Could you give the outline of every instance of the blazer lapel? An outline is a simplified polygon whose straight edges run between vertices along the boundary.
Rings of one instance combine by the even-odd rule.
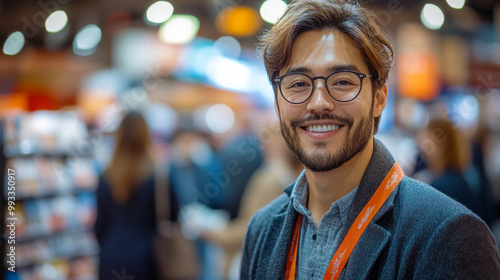
[[[371,198],[386,175],[392,167],[395,161],[382,143],[375,139],[372,157],[362,178],[357,192],[346,220],[346,224],[341,235],[342,239],[344,238],[351,225],[352,225],[359,214]],[[379,211],[378,215],[373,218],[375,218],[387,208],[383,207],[389,203],[386,202]]]
[[[259,267],[263,268],[265,267],[268,269],[260,269],[261,273],[258,279],[270,279],[274,280],[279,279],[284,279],[286,267],[286,259],[293,229],[298,214],[292,207],[290,202],[284,212],[274,215],[266,230],[267,234],[265,237],[263,244],[274,244],[274,248],[262,248],[259,260]]]
[[[394,206],[394,201],[399,189],[395,189],[393,193],[389,197],[385,203],[377,213],[373,219],[368,225],[355,247],[341,275],[341,279],[368,279],[369,273],[375,264],[381,253],[389,244],[392,238],[392,233],[377,223],[387,214],[391,214]]]
[[[368,279],[368,275],[384,248],[388,245],[391,239],[391,233],[375,223],[370,223],[366,229],[352,253],[344,269],[341,274],[341,279]]]
[[[391,239],[391,233],[377,223],[380,219],[392,209],[394,205],[394,200],[399,190],[397,187],[376,214],[365,230],[353,251],[343,271],[340,275],[341,279],[365,279],[382,251],[388,244]],[[373,155],[363,177],[347,218],[346,224],[341,235],[341,241],[345,238],[347,232],[359,214],[370,199],[391,168],[395,161],[382,143],[375,139]]]

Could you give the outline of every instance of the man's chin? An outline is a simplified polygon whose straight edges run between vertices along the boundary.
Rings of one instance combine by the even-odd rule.
[[[338,153],[339,149],[341,149],[342,148],[340,144],[341,143],[329,141],[321,141],[317,140],[315,141],[314,141],[302,146],[304,151],[308,154],[323,153],[333,154]]]
[[[327,172],[335,169],[341,166],[344,163],[338,163],[334,154],[324,151],[317,151],[317,149],[314,153],[310,153],[306,155],[299,155],[299,159],[304,166],[308,169],[314,172]]]

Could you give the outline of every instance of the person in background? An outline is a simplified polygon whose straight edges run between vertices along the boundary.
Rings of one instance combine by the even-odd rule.
[[[195,219],[182,219],[191,207],[196,204],[209,212],[213,211],[224,214],[224,219],[234,219],[237,215],[242,193],[252,175],[258,168],[263,160],[260,144],[257,137],[253,132],[249,124],[240,117],[240,122],[234,128],[233,134],[224,141],[220,141],[211,133],[187,125],[178,130],[173,138],[173,150],[170,168],[170,185],[178,196],[181,216],[181,222],[186,229],[196,224]],[[194,238],[203,269],[203,275],[197,280],[221,280],[220,261],[220,248],[212,243],[198,238],[198,229],[197,234],[189,237]]]
[[[499,198],[496,191],[493,183],[494,179],[492,175],[495,173],[496,168],[492,168],[488,161],[490,159],[495,158],[493,155],[493,150],[488,146],[494,145],[489,133],[487,126],[484,122],[479,121],[479,122],[472,133],[471,143],[472,141],[472,165],[476,168],[480,175],[480,179],[484,188],[486,188],[492,196],[491,200],[494,210],[494,220],[498,221],[500,218]]]
[[[172,139],[172,154],[169,169],[169,175],[170,185],[178,196],[178,200],[181,207],[193,203],[199,203],[215,209],[222,209],[224,206],[223,186],[216,184],[211,174],[217,174],[221,168],[220,160],[218,155],[212,144],[211,134],[197,130],[191,129],[177,131]]]
[[[243,252],[240,279],[490,279],[500,279],[500,260],[494,237],[486,224],[467,208],[428,185],[405,176],[402,169],[381,141],[374,138],[389,95],[386,83],[393,61],[393,48],[379,26],[376,15],[355,1],[339,0],[297,0],[291,2],[284,14],[261,39],[260,48],[269,79],[274,89],[275,109],[280,121],[281,131],[289,147],[306,168],[282,195],[255,213],[249,224]]]
[[[226,200],[225,190],[228,189],[227,182],[217,182],[215,174],[220,174],[222,164],[217,150],[213,144],[213,138],[211,134],[206,132],[190,128],[177,131],[172,140],[172,145],[173,149],[169,169],[169,178],[171,188],[177,197],[178,205],[181,216],[185,209],[197,204],[202,205],[211,209],[225,210]],[[217,280],[220,278],[218,268],[217,250],[212,246],[203,240],[196,237],[190,236],[194,241],[202,267],[202,275],[196,280]],[[191,218],[184,222],[181,217],[181,224],[191,223],[193,222]]]
[[[447,119],[435,119],[430,121],[426,129],[420,137],[420,149],[423,153],[432,177],[430,185],[464,205],[475,213],[491,227],[494,221],[495,213],[492,197],[484,178],[477,166],[472,163],[472,146],[467,140],[465,136]]]
[[[260,141],[258,136],[255,132],[254,123],[258,122],[252,111],[245,109],[238,113],[234,127],[235,132],[220,148],[220,158],[225,171],[232,171],[226,172],[226,176],[218,176],[219,181],[226,183],[227,187],[225,190],[225,208],[229,213],[231,219],[237,218],[240,207],[241,200],[250,179],[256,170],[262,166],[264,158]]]
[[[137,112],[130,112],[123,119],[115,135],[115,149],[111,161],[100,178],[97,190],[97,216],[94,228],[96,237],[100,246],[99,269],[99,280],[122,279],[119,277],[132,277],[136,280],[149,280],[156,279],[152,247],[153,238],[155,231],[155,163],[152,149],[152,141],[147,123],[141,114]],[[175,200],[171,199],[172,210],[170,215],[175,216]]]
[[[238,279],[238,274],[234,276],[234,271],[239,271],[240,255],[248,223],[251,218],[259,208],[263,207],[281,194],[286,186],[293,182],[293,181],[303,169],[303,166],[287,147],[277,127],[267,126],[262,129],[265,139],[261,139],[264,155],[264,164],[258,170],[254,172],[250,179],[242,197],[240,208],[237,217],[229,222],[225,227],[215,230],[202,232],[201,237],[205,240],[212,242],[222,247],[224,254],[223,267],[225,279]]]

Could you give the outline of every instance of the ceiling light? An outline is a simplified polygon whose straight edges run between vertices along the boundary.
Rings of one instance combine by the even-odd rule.
[[[64,11],[60,10],[53,12],[47,19],[45,23],[45,25],[47,32],[51,33],[55,33],[60,31],[67,25],[68,19],[67,15]]]
[[[287,4],[284,1],[280,0],[267,0],[261,5],[260,12],[261,17],[267,22],[273,24],[277,22],[280,17],[284,14],[287,8]]]
[[[73,44],[73,49],[75,54],[84,56],[89,55],[95,52],[97,46],[101,40],[102,33],[99,27],[94,24],[89,24],[80,30],[75,37]]]
[[[449,6],[455,9],[462,9],[465,4],[465,0],[448,0],[446,1],[449,5]]]
[[[436,30],[441,28],[444,22],[445,17],[441,9],[437,6],[433,4],[426,4],[422,10],[420,16],[422,24],[427,28],[432,30]]]
[[[176,44],[186,44],[192,41],[196,36],[198,32],[200,24],[199,20],[195,17],[191,15],[173,15],[170,19],[161,26],[159,30],[159,37],[162,42]]]
[[[153,23],[157,23],[158,24],[166,21],[172,16],[174,9],[173,5],[170,3],[166,1],[158,1],[151,5],[147,10],[146,14],[147,20]]]
[[[262,25],[262,21],[257,11],[249,6],[232,6],[225,9],[218,14],[216,20],[216,26],[222,33],[235,36],[252,36],[256,34],[260,29]]]
[[[228,131],[234,126],[235,116],[233,110],[228,106],[224,104],[215,104],[208,108],[207,112],[206,110],[205,121],[207,126],[212,132],[217,133],[223,133]]]
[[[15,55],[19,53],[22,49],[25,43],[25,39],[24,35],[19,31],[15,31],[17,32],[12,33],[7,39],[4,44],[3,49],[4,54],[9,55]]]

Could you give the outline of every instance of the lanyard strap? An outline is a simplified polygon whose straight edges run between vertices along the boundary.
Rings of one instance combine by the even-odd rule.
[[[369,201],[357,217],[347,234],[332,258],[324,275],[324,280],[334,280],[338,279],[349,258],[352,251],[369,223],[393,191],[398,185],[404,175],[403,171],[396,161]],[[302,222],[302,215],[299,215],[295,224],[292,241],[289,247],[287,258],[286,279],[289,280],[295,279],[295,275],[297,256],[298,242],[300,235],[300,230]]]

